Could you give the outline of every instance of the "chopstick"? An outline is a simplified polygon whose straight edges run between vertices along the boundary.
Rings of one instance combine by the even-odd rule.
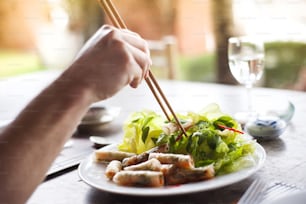
[[[150,69],[149,72],[149,76],[145,78],[146,82],[157,101],[166,117],[167,117],[168,121],[172,120],[171,119],[157,93],[158,92],[161,97],[171,113],[177,124],[184,135],[187,136],[186,132],[181,123],[176,115],[167,99]],[[115,27],[123,29],[127,29],[127,27],[124,22],[123,20],[114,6],[111,0],[98,0],[98,1],[103,9],[114,25]]]

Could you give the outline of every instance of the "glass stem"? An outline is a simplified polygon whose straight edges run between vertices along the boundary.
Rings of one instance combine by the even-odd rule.
[[[247,107],[248,105],[247,110],[251,115],[253,111],[253,105],[252,90],[252,86],[251,84],[246,86],[247,96],[247,101],[248,99],[247,104],[248,102]]]

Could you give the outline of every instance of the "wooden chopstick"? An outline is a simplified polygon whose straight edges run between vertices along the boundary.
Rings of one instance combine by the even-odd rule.
[[[149,75],[146,79],[145,77],[146,82],[157,101],[168,120],[169,122],[171,119],[166,110],[164,106],[157,93],[157,92],[158,92],[164,101],[169,110],[174,118],[177,124],[181,130],[184,135],[187,136],[186,132],[181,123],[176,115],[167,99],[150,69],[149,71]],[[98,1],[103,9],[114,25],[115,27],[123,29],[127,29],[127,27],[124,22],[119,13],[114,6],[111,0],[98,0]],[[155,87],[157,89],[156,93]]]
[[[127,27],[117,11],[111,1],[107,0],[100,0],[98,1],[103,9],[114,25],[116,27],[120,28],[124,28],[126,29]],[[145,79],[154,96],[159,104],[163,112],[169,121],[171,120],[171,119],[167,113],[167,112],[163,105],[159,99],[159,97],[156,92],[154,87],[151,82],[149,78],[147,78]],[[121,20],[116,20],[119,19]]]

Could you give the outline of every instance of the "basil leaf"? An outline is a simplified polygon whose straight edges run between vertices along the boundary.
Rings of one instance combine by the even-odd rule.
[[[139,118],[137,119],[136,119],[130,122],[133,123],[139,123],[137,122],[141,119]]]
[[[143,128],[142,131],[142,140],[144,144],[146,140],[147,139],[150,128],[148,125],[147,127]]]
[[[235,122],[232,117],[228,116],[223,116],[219,118],[215,121],[214,122],[215,127],[219,128],[218,127],[218,123],[220,125],[224,125],[224,126],[232,128],[235,124]]]
[[[152,116],[147,118],[146,118],[144,122],[143,123],[143,129],[146,128],[146,127],[150,121],[155,117]]]

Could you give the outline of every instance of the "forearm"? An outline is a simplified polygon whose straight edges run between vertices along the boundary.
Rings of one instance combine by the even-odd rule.
[[[57,80],[30,103],[21,113],[16,119],[3,133],[0,137],[0,190],[0,200],[5,202],[5,200],[15,203],[24,203],[35,188],[43,179],[48,169],[66,141],[73,132],[78,122],[84,114],[92,101],[91,97],[87,90],[77,87],[73,87],[64,81]],[[16,200],[12,200],[14,194],[19,196],[14,196]]]
[[[151,63],[147,43],[136,34],[126,30],[122,31],[109,26],[103,26],[86,44],[80,55],[67,71],[54,83],[50,86],[31,102],[21,113],[17,118],[0,136],[0,203],[24,203],[37,186],[43,179],[49,167],[67,139],[73,132],[77,124],[85,113],[89,105],[93,102],[111,97],[128,84],[135,89],[146,75],[148,68]]]

